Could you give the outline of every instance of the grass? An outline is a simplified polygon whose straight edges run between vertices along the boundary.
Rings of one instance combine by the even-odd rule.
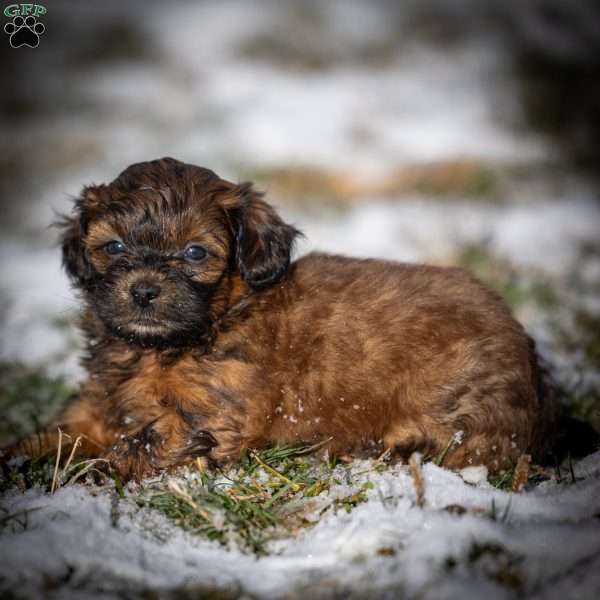
[[[3,492],[11,488],[15,487],[23,491],[38,486],[49,492],[51,487],[55,463],[55,457],[51,456],[29,459],[9,465],[2,465],[2,476],[0,479],[0,492]]]
[[[269,554],[268,543],[272,540],[293,535],[316,522],[325,511],[350,513],[356,506],[367,501],[367,492],[375,487],[370,481],[358,480],[366,473],[351,474],[352,466],[318,458],[313,453],[323,444],[307,445],[274,446],[260,451],[249,451],[238,465],[226,471],[219,470],[207,471],[200,467],[186,473],[187,477],[170,477],[148,482],[139,491],[132,493],[123,484],[117,474],[95,461],[76,459],[64,447],[61,454],[26,460],[3,466],[4,473],[0,485],[0,493],[15,487],[23,491],[37,486],[52,494],[59,487],[81,481],[105,483],[112,479],[116,500],[132,500],[141,508],[148,508],[160,512],[180,528],[228,547],[236,547],[259,556]],[[26,515],[0,514],[0,529],[26,526]],[[344,486],[346,493],[327,494],[333,485]],[[99,475],[91,480],[82,477],[91,471]],[[318,497],[325,501],[314,505],[314,499]],[[382,465],[376,463],[373,470],[380,471]]]
[[[513,482],[514,473],[514,469],[509,469],[503,470],[495,474],[489,476],[489,481],[491,485],[498,489],[506,491],[511,491]]]
[[[50,375],[45,369],[25,366],[20,364],[4,362],[0,364],[0,413],[3,417],[0,421],[0,448],[27,434],[38,430],[55,416],[69,401],[75,393],[75,389],[67,383],[63,377]],[[22,490],[36,486],[40,486],[49,491],[52,483],[56,461],[56,456],[44,456],[14,463],[2,465],[2,476],[0,480],[0,492],[14,486]],[[72,461],[71,466],[77,465],[79,461]],[[64,456],[65,462],[69,456]]]
[[[109,478],[114,480],[116,491],[124,498],[124,493],[122,485],[116,474],[111,473],[109,466],[104,459],[85,459],[77,456],[72,446],[65,442],[60,454],[20,459],[0,464],[0,471],[2,475],[0,479],[0,493],[15,487],[22,491],[35,487],[39,487],[52,495],[58,488],[78,482],[88,481],[88,474],[94,482],[105,481]]]
[[[597,378],[588,376],[595,373],[597,377],[600,373],[600,316],[582,308],[577,308],[571,311],[570,319],[566,320],[555,319],[551,322],[555,343],[559,351],[569,356],[573,364],[570,379],[558,382],[558,391],[564,407],[570,416],[589,422],[600,434],[600,386]]]
[[[172,479],[147,485],[136,498],[137,505],[159,510],[179,527],[227,546],[238,546],[246,551],[261,555],[268,554],[268,543],[272,540],[294,534],[313,523],[304,516],[315,508],[311,500],[328,492],[332,484],[340,485],[344,479],[351,481],[351,492],[345,496],[328,496],[324,507],[319,509],[319,515],[328,510],[349,512],[359,504],[367,501],[367,491],[373,487],[371,482],[356,483],[350,474],[349,467],[318,459],[311,455],[318,446],[297,445],[293,446],[274,446],[261,451],[249,451],[237,467],[226,472],[199,470],[195,477],[184,479]]]
[[[3,446],[26,434],[39,429],[60,411],[74,395],[75,389],[69,385],[63,377],[49,375],[43,368],[36,368],[3,361],[0,365],[0,413],[3,417],[0,421],[0,446]]]
[[[332,207],[341,207],[372,198],[395,200],[407,195],[416,195],[451,199],[458,198],[497,200],[501,177],[491,166],[476,160],[458,159],[453,160],[419,163],[399,166],[377,176],[355,171],[332,170],[309,164],[276,165],[264,168],[251,169],[239,167],[245,178],[256,182],[259,188],[263,187],[280,200],[309,210],[323,204]]]
[[[573,312],[572,321],[568,327],[564,326],[558,328],[558,334],[560,341],[566,350],[573,352],[579,352],[582,357],[582,367],[598,368],[600,365],[600,315],[594,314],[587,310],[580,308]]]
[[[534,303],[539,309],[550,311],[558,307],[560,303],[560,299],[553,283],[546,277],[540,273],[517,268],[509,260],[496,255],[484,244],[470,244],[463,247],[458,251],[455,263],[470,271],[482,281],[497,292],[514,309],[518,309],[527,303]]]

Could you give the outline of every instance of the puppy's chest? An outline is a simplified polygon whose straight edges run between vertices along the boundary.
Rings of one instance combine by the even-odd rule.
[[[184,409],[191,402],[198,401],[205,396],[206,377],[199,363],[192,357],[184,357],[172,363],[165,363],[152,354],[141,358],[128,377],[115,388],[110,395],[114,418],[120,421],[122,425],[137,427],[161,416],[168,410]]]
[[[109,395],[111,405],[109,418],[114,421],[116,426],[134,430],[144,426],[156,419],[163,419],[168,416],[178,416],[190,425],[220,410],[230,410],[240,406],[244,399],[251,397],[257,386],[263,387],[264,379],[259,374],[256,365],[241,359],[237,352],[232,350],[225,353],[221,352],[199,357],[185,355],[172,362],[165,363],[155,354],[143,355],[130,373]]]

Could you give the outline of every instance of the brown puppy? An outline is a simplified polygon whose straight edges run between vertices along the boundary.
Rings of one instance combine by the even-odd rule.
[[[311,254],[289,264],[296,229],[285,223],[249,184],[235,185],[219,178],[212,171],[167,158],[131,166],[110,184],[85,188],[72,216],[63,221],[63,262],[84,303],[82,325],[86,340],[84,364],[89,374],[78,398],[41,438],[33,435],[13,450],[28,453],[54,449],[57,424],[73,438],[83,435],[87,455],[108,457],[124,477],[139,477],[204,456],[220,463],[236,460],[245,448],[259,448],[269,442],[326,441],[330,453],[356,454],[390,448],[405,456],[417,449],[434,457],[448,447],[453,436],[463,440],[451,445],[443,464],[454,467],[483,464],[494,470],[509,466],[523,453],[542,454],[554,428],[557,408],[546,398],[532,343],[504,303],[463,270]]]

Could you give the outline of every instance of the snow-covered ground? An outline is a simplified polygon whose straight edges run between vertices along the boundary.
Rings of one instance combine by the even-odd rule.
[[[298,203],[292,198],[271,198],[308,236],[299,248],[410,261],[455,262],[463,248],[474,245],[554,285],[561,299],[598,313],[600,206],[593,186],[562,167],[553,145],[525,128],[516,127],[521,115],[507,55],[496,41],[474,36],[458,46],[436,47],[409,36],[380,3],[359,2],[297,3],[227,2],[151,3],[120,8],[123,20],[150,41],[151,55],[103,63],[101,53],[82,68],[72,58],[102,24],[114,22],[114,9],[56,3],[71,44],[58,45],[40,60],[40,68],[53,72],[41,88],[51,104],[68,107],[17,125],[4,124],[15,151],[30,156],[37,168],[14,187],[10,224],[2,228],[0,258],[2,271],[0,356],[80,379],[76,335],[69,324],[78,306],[60,269],[60,254],[47,227],[55,210],[66,211],[84,183],[107,181],[132,162],[168,155],[209,167],[232,179],[271,169],[312,167],[372,180],[415,165],[467,160],[500,174],[501,185],[488,197],[464,197],[456,191],[442,196],[416,191],[360,196],[347,203]],[[8,492],[0,501],[0,593],[11,589],[12,597],[99,598],[153,590],[165,596],[183,588],[223,589],[223,597],[308,598],[509,598],[520,594],[538,598],[600,598],[600,452],[574,463],[576,482],[549,480],[515,495],[495,489],[481,476],[472,482],[430,463],[424,466],[425,505],[419,508],[407,466],[393,466],[380,473],[361,461],[354,464],[352,482],[323,492],[324,501],[371,480],[368,500],[348,512],[327,510],[313,527],[272,544],[271,555],[260,559],[186,533],[152,510],[138,508],[129,497],[118,501],[119,522],[113,521],[115,494],[89,486],[65,487],[51,497],[38,489]],[[577,358],[560,354],[535,306],[525,305],[518,314],[552,354],[548,358],[566,372]],[[5,517],[27,514],[26,529]],[[588,366],[582,375],[592,382],[598,371]],[[596,247],[596,253],[582,258],[583,247]],[[444,509],[452,504],[465,508],[458,513]],[[372,59],[374,47],[386,58]]]
[[[549,481],[521,494],[510,494],[491,487],[481,472],[456,474],[429,463],[423,466],[424,506],[417,506],[415,487],[407,467],[394,466],[379,474],[368,461],[354,461],[352,483],[333,486],[326,496],[309,499],[317,516],[330,496],[350,494],[366,481],[373,483],[366,501],[349,512],[324,512],[314,527],[272,545],[273,553],[260,559],[186,533],[157,514],[139,510],[132,501],[120,500],[118,521],[114,519],[114,495],[80,486],[61,489],[53,496],[43,495],[37,490],[10,493],[2,502],[8,513],[27,518],[26,528],[14,523],[2,537],[1,585],[23,591],[25,596],[51,598],[109,597],[152,590],[160,594],[185,589],[221,590],[233,597],[258,598],[415,598],[509,598],[524,594],[533,598],[594,598],[600,588],[600,451],[575,465],[577,483]]]

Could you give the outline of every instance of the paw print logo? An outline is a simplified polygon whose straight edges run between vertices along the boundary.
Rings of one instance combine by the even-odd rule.
[[[4,30],[10,37],[10,43],[11,47],[16,48],[23,46],[27,46],[33,48],[37,47],[39,43],[39,36],[43,34],[46,27],[33,16],[30,15],[25,18],[21,16],[15,16],[11,22],[5,24]]]

